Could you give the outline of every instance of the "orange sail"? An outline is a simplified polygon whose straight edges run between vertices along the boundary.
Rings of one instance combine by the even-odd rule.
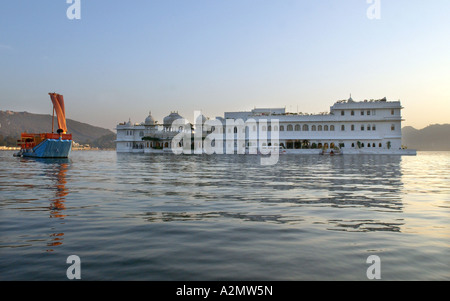
[[[58,122],[58,129],[61,129],[66,134],[67,130],[65,114],[64,100],[62,95],[55,93],[49,93],[50,96],[53,104],[54,109],[56,113]]]

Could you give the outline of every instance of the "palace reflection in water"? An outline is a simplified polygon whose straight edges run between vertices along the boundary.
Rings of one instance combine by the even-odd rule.
[[[152,187],[151,191],[145,191],[143,197],[150,201],[170,198],[174,205],[165,205],[173,211],[161,210],[134,213],[129,216],[139,216],[150,222],[194,221],[203,220],[208,221],[229,219],[280,224],[297,224],[308,223],[312,221],[327,225],[327,230],[340,231],[401,231],[402,219],[391,213],[401,212],[403,207],[401,195],[402,185],[401,156],[360,155],[356,156],[323,157],[310,155],[302,156],[291,155],[281,156],[279,163],[269,167],[259,165],[258,156],[235,156],[219,155],[192,157],[169,155],[158,155],[154,156],[118,154],[118,168],[124,171],[123,184],[136,187],[148,186]],[[233,203],[240,210],[220,210],[229,207]],[[316,214],[305,216],[305,212],[312,209]],[[226,205],[209,206],[206,202]],[[255,206],[259,208],[260,214],[255,213]],[[139,168],[135,165],[137,161],[141,162]],[[190,207],[186,204],[196,204]],[[330,215],[328,220],[323,219]]]

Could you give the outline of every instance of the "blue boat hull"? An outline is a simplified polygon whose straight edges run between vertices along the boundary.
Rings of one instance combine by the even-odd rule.
[[[72,148],[72,140],[52,139],[46,139],[39,144],[33,148],[28,149],[24,149],[19,153],[23,157],[46,158],[68,158]]]

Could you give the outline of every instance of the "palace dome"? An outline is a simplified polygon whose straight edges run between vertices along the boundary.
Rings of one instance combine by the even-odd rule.
[[[149,112],[149,114],[147,118],[145,119],[144,124],[147,125],[155,125],[156,121],[153,118],[151,114],[151,112]]]
[[[169,116],[164,117],[163,121],[164,127],[171,127],[171,126],[173,122],[174,121],[178,119],[182,119],[183,117],[178,114],[178,112],[171,112]]]

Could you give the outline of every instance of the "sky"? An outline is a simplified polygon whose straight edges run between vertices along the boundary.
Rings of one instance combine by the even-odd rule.
[[[173,110],[189,120],[193,119],[195,111],[199,110],[209,117],[223,116],[225,111],[246,111],[258,107],[285,107],[287,111],[313,113],[327,112],[337,100],[352,98],[357,101],[376,99],[400,100],[403,106],[403,126],[410,125],[419,129],[435,123],[450,123],[450,0],[437,0],[229,0],[16,0],[0,2],[0,110],[24,111],[42,114],[52,114],[52,106],[48,92],[64,94],[66,117],[113,130],[117,123],[125,121],[143,122],[150,112],[159,123]],[[73,10],[72,1],[80,1],[79,10]],[[78,11],[80,19],[68,18]]]

